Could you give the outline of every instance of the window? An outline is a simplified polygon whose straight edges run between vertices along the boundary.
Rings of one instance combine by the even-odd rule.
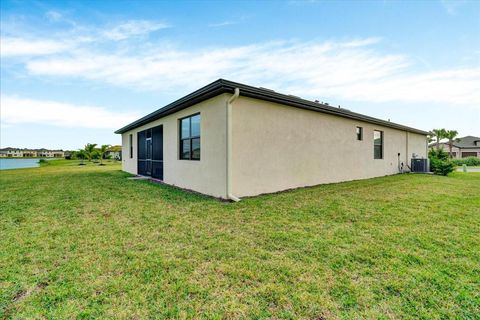
[[[130,158],[133,158],[133,136],[131,133],[129,136],[129,144],[130,154]]]
[[[462,152],[461,154],[462,158],[471,157],[475,157],[477,156],[477,152]]]
[[[356,132],[357,140],[359,140],[359,141],[363,140],[363,128],[361,127],[356,127]]]
[[[374,159],[383,159],[383,131],[374,130]]]
[[[185,160],[200,160],[200,114],[196,114],[182,119],[180,119],[180,129],[179,127],[180,135],[180,159]]]

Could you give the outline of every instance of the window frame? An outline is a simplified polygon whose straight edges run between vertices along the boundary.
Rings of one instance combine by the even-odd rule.
[[[201,114],[202,113],[198,112],[178,119],[178,144],[179,148],[178,157],[179,160],[196,161],[201,161]],[[200,123],[199,121],[200,129],[198,135],[192,136],[192,118],[199,115]],[[189,136],[186,138],[182,138],[182,121],[189,118]],[[193,140],[198,140],[200,144],[200,153],[198,158],[193,158]],[[188,140],[189,144],[189,158],[183,157],[183,142]]]
[[[133,159],[133,134],[129,134],[129,143],[130,155],[130,159]]]
[[[357,141],[363,141],[363,127],[359,126],[356,126],[356,135]],[[359,130],[360,132],[357,131]]]
[[[373,149],[374,160],[383,160],[384,158],[384,131],[380,130],[374,129],[373,134],[373,141],[374,151]],[[380,144],[376,144],[375,137],[375,132],[379,132],[380,134],[380,139],[381,143]],[[376,157],[376,153],[375,151],[377,146],[380,146],[380,157]]]

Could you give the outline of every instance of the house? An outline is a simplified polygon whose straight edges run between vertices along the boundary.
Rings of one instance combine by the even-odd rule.
[[[41,149],[27,149],[13,148],[9,147],[7,148],[0,149],[0,157],[13,157],[17,158],[24,157],[36,157],[59,158],[64,158],[64,150],[48,150],[43,148]]]
[[[38,157],[57,158],[64,158],[65,154],[63,150],[50,150],[42,148],[42,149],[36,149]]]
[[[133,174],[148,176],[161,180],[165,183],[217,197],[235,200],[242,197],[275,192],[293,188],[395,174],[407,169],[412,157],[427,157],[427,132],[320,103],[302,99],[296,96],[281,94],[269,89],[255,87],[220,79],[116,131],[122,135],[123,170]]]
[[[452,157],[457,158],[476,157],[480,158],[480,137],[470,136],[466,136],[458,139],[452,143]],[[445,150],[449,153],[450,149],[448,142],[440,142],[439,146]],[[429,149],[437,148],[437,143],[433,143],[429,145]]]
[[[16,158],[23,157],[23,150],[15,148],[7,147],[8,148],[4,148],[0,149],[0,157],[11,157]]]
[[[38,156],[37,153],[37,151],[32,149],[23,149],[23,157],[28,157],[33,158]]]
[[[33,157],[37,157],[37,151],[33,149],[29,149],[23,148],[25,149],[7,147],[7,148],[0,149],[0,157],[29,157],[29,158]]]
[[[106,153],[106,156],[112,159],[119,160],[121,160],[122,156],[122,146],[120,145],[110,146]]]

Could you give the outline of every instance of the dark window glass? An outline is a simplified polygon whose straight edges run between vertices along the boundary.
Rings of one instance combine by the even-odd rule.
[[[181,139],[189,138],[190,136],[190,118],[186,118],[181,120]]]
[[[200,138],[195,138],[191,140],[192,146],[192,159],[197,160],[201,159],[200,158]]]
[[[186,140],[181,140],[181,159],[190,159],[190,139],[184,139]]]
[[[383,159],[383,133],[384,132],[375,130],[374,133],[374,159]]]
[[[187,160],[200,160],[200,154],[201,150],[200,145],[200,113],[180,120],[180,159]]]
[[[356,127],[356,130],[357,140],[363,140],[363,128],[361,127]]]
[[[191,137],[195,137],[200,136],[200,115],[196,115],[192,117],[191,118]]]
[[[133,136],[131,133],[129,136],[129,144],[130,154],[130,158],[133,158]]]
[[[146,157],[147,151],[146,146],[147,148],[146,141],[146,131],[141,131],[137,133],[137,155],[139,160],[143,160],[147,159]]]
[[[152,160],[163,160],[163,126],[158,126],[153,128],[152,129]]]

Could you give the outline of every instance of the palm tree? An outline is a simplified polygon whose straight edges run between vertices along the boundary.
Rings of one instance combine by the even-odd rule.
[[[433,129],[431,133],[432,137],[436,139],[436,147],[438,151],[440,148],[440,140],[444,138],[445,136],[446,131],[443,127],[442,129]]]
[[[97,152],[96,149],[97,144],[93,144],[87,143],[85,146],[84,150],[87,158],[88,158],[88,161],[91,161],[93,157],[94,157],[96,152]]]
[[[444,133],[443,137],[447,139],[448,139],[449,151],[449,157],[452,158],[452,149],[453,143],[454,141],[458,141],[460,139],[456,139],[458,132],[455,130],[446,130]]]
[[[427,136],[427,140],[428,144],[432,143],[435,139],[435,137],[433,133],[434,132],[430,132]]]
[[[75,156],[80,159],[81,159],[81,161],[79,165],[84,165],[84,159],[86,158],[86,154],[85,150],[81,149],[79,149],[79,150],[75,152]]]
[[[103,159],[106,153],[110,146],[111,145],[102,145],[98,150],[100,154],[100,165],[103,165]]]

